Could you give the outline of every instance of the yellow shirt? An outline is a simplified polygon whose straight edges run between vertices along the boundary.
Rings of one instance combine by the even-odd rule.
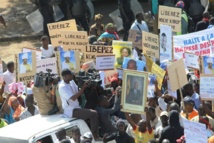
[[[31,65],[29,64],[24,65],[25,64],[23,64],[25,68],[26,69],[26,73],[29,72],[33,71],[32,70]]]
[[[147,130],[143,133],[138,130],[138,126],[134,131],[135,137],[135,143],[148,143],[149,140],[154,139],[154,134],[153,129],[151,132]]]

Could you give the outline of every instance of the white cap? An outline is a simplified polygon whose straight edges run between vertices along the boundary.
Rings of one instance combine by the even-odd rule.
[[[168,117],[168,112],[166,111],[162,111],[160,115],[160,117],[164,116],[164,115]]]
[[[92,139],[93,137],[91,132],[87,132],[82,136],[88,139]]]
[[[68,51],[64,53],[64,58],[69,57],[70,57],[70,51]]]
[[[22,56],[22,61],[24,59],[28,59],[28,53],[24,53]]]
[[[208,58],[207,61],[207,63],[212,63],[213,65],[213,59],[212,58]]]

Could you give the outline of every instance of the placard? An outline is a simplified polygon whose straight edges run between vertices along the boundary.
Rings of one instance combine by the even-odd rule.
[[[184,131],[185,141],[187,143],[207,143],[207,136],[206,125],[204,124],[183,119],[182,119],[184,127]]]
[[[54,47],[59,46],[63,45],[62,44],[62,40],[61,38],[62,36],[60,31],[62,30],[73,31],[77,31],[76,21],[74,19],[72,20],[63,21],[59,22],[51,23],[47,24],[48,28],[51,41],[51,43]]]
[[[185,62],[187,67],[190,68],[191,68],[199,70],[200,66],[199,68],[199,56],[196,55],[191,53],[185,53]]]
[[[194,53],[194,54],[199,56],[203,56],[207,55],[208,56],[212,55],[212,54],[214,50],[214,37],[213,28],[208,29],[204,30],[201,31],[188,34],[177,36],[173,36],[174,52],[174,59],[177,60],[181,58],[184,58],[184,53],[187,52]]]
[[[156,75],[156,77],[158,84],[158,88],[161,90],[163,79],[165,75],[166,71],[161,68],[155,63],[153,62],[152,68],[151,72]]]
[[[80,70],[80,64],[79,51],[76,51],[72,50],[70,51],[66,51],[56,52],[56,53],[59,58],[58,62],[60,71],[60,74],[63,69],[68,69],[72,71],[73,72],[78,73]]]
[[[214,57],[207,56],[203,56],[202,59],[202,73],[205,74],[214,74]]]
[[[158,26],[159,30],[160,28],[161,23],[163,25],[167,25],[172,27],[172,31],[177,32],[181,32],[181,19],[182,9],[180,8],[176,8],[165,6],[161,6],[160,4],[159,8],[158,17]]]
[[[84,55],[85,55],[85,62],[93,60],[95,61],[97,56],[106,55],[113,55],[113,48],[112,46],[98,45],[88,45],[90,46],[86,46],[86,51]]]
[[[145,69],[146,63],[143,61],[139,60],[135,60],[131,58],[125,57],[123,63],[122,68],[125,69],[130,69],[140,71],[145,71]]]
[[[172,91],[171,86],[169,80],[167,80],[167,85],[168,89],[166,90],[168,90],[168,94],[174,98],[177,99],[177,91]]]
[[[150,73],[152,69],[153,61],[149,56],[145,55],[144,55],[146,59],[146,64],[148,73],[149,71]]]
[[[129,30],[129,32],[128,41],[132,42],[132,46],[133,48],[137,48],[141,50],[142,48],[142,33],[136,30]]]
[[[33,52],[20,53],[15,55],[15,64],[16,80],[17,82],[21,82],[30,81],[34,79],[34,75],[36,74],[36,54],[33,50]]]
[[[87,71],[91,68],[95,68],[95,64],[94,61],[91,61],[83,63],[81,69],[85,71]]]
[[[36,58],[37,62],[39,59],[40,61],[42,57],[42,53],[40,49],[28,48],[22,48],[22,51],[23,53],[35,51],[36,53]]]
[[[185,69],[184,61],[185,60],[181,59],[177,61],[168,66],[167,69],[169,78],[170,86],[171,84],[171,89],[172,91],[176,91],[178,89],[182,87],[188,83]]]
[[[97,56],[96,59],[96,70],[113,70],[114,68],[115,60],[115,56]]]
[[[143,31],[142,34],[143,49],[142,49],[144,54],[146,54],[151,57],[155,57],[156,59],[160,59],[159,50],[159,39],[158,35],[150,33]]]
[[[206,100],[213,100],[214,98],[213,94],[214,92],[214,75],[207,75],[201,74],[200,77],[200,95],[201,99]]]
[[[160,62],[167,60],[173,61],[172,52],[173,54],[172,47],[172,30],[171,26],[161,25],[160,28]]]
[[[132,42],[121,41],[113,40],[112,47],[113,45],[113,53],[115,56],[115,67],[117,68],[121,68],[123,63],[124,57],[130,57],[131,59],[132,53]]]
[[[50,58],[42,59],[36,62],[36,72],[38,73],[40,72],[47,73],[47,69],[49,69],[53,72],[50,73],[54,74],[58,74],[59,73],[57,68],[57,64],[56,60],[57,61],[56,57],[52,58]]]

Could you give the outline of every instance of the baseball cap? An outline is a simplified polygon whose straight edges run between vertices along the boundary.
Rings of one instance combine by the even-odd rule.
[[[162,111],[160,115],[160,117],[164,116],[164,115],[168,117],[168,112],[166,111]]]

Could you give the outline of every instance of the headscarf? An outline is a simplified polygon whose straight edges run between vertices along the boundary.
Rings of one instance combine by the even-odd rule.
[[[176,7],[184,9],[185,4],[184,3],[183,1],[178,1],[175,6]]]
[[[169,117],[169,123],[170,127],[173,127],[171,128],[175,127],[179,127],[180,126],[179,117],[179,113],[177,111],[173,110],[171,112],[170,110]]]

